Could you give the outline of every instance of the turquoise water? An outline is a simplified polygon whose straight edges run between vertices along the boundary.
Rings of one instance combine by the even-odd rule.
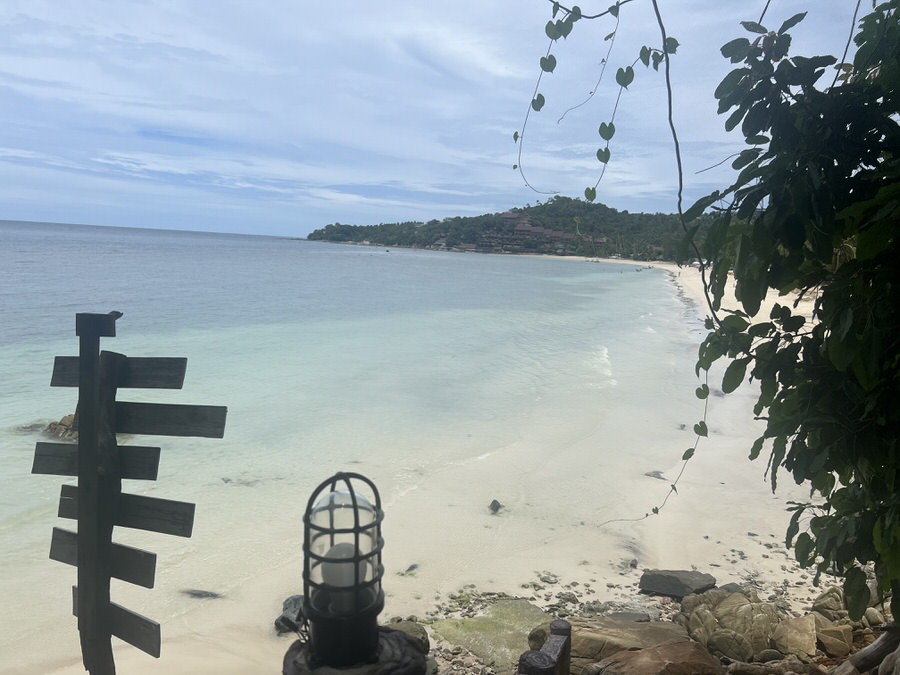
[[[116,337],[103,339],[103,348],[134,356],[185,356],[189,358],[183,391],[120,391],[119,399],[228,406],[225,439],[141,438],[139,443],[163,448],[158,482],[126,485],[128,491],[197,503],[195,534],[191,540],[118,531],[116,540],[159,552],[158,589],[129,597],[158,621],[183,612],[182,587],[212,588],[226,593],[264,565],[280,564],[297,554],[301,513],[310,490],[338,469],[361,470],[381,485],[387,506],[441,478],[441,467],[464,464],[511,447],[527,429],[550,429],[555,452],[570,433],[582,437],[600,424],[638,427],[651,416],[653,428],[671,430],[697,416],[692,366],[701,327],[697,309],[683,300],[662,270],[564,260],[343,246],[278,238],[76,226],[0,223],[0,309],[0,358],[4,376],[0,380],[0,592],[6,608],[0,620],[0,671],[7,655],[33,651],[34,636],[75,631],[67,603],[75,570],[47,559],[51,527],[60,524],[55,507],[63,477],[30,475],[37,426],[74,411],[77,391],[49,387],[54,355],[76,355],[75,313],[121,311]],[[642,452],[661,452],[645,441],[625,453],[640,465]],[[682,407],[653,403],[686,400]],[[683,447],[665,451],[677,459]],[[58,656],[70,655],[71,640]]]

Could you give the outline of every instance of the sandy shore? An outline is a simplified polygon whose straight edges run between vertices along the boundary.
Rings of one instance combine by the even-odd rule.
[[[690,432],[654,431],[654,411],[647,411],[645,442],[651,446],[639,467],[625,460],[602,467],[600,476],[584,470],[610,442],[611,421],[600,436],[598,431],[571,438],[565,456],[556,456],[541,446],[539,426],[515,448],[513,467],[506,452],[497,452],[471,462],[447,467],[428,489],[393,495],[386,505],[385,604],[382,620],[395,616],[429,617],[450,594],[470,583],[483,590],[530,597],[532,583],[551,574],[561,586],[574,583],[594,600],[641,603],[636,586],[643,568],[696,569],[713,574],[719,582],[755,583],[763,595],[787,591],[798,610],[817,593],[784,550],[783,535],[787,523],[786,500],[804,497],[805,491],[788,484],[774,496],[764,476],[764,461],[748,462],[747,451],[759,428],[751,419],[752,391],[710,398],[707,419],[711,432],[686,467],[679,457],[693,441]],[[275,636],[272,626],[284,598],[301,591],[299,550],[296,561],[262,572],[229,598],[198,601],[195,609],[163,625],[162,657],[158,661],[116,640],[116,663],[121,673],[144,673],[241,675],[278,672],[291,638]],[[705,306],[698,271],[663,263],[651,264],[668,272],[687,300]],[[60,675],[85,672],[79,662],[59,663],[44,672]],[[486,507],[494,497],[505,505],[496,515]],[[74,621],[70,634],[72,653],[79,653]],[[658,515],[647,515],[669,496]],[[675,493],[669,488],[684,468]],[[692,392],[697,383],[685,383],[685,392]],[[602,495],[604,508],[596,508],[597,495]],[[535,602],[546,604],[547,596],[535,596]],[[619,262],[647,267],[646,263]],[[696,403],[698,418],[703,405]]]

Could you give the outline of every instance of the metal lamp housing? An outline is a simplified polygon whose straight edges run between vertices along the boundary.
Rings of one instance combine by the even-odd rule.
[[[360,474],[342,472],[323,482],[310,496],[304,516],[304,613],[309,625],[309,652],[312,666],[344,667],[377,661],[378,656],[378,632],[377,617],[384,605],[381,525],[383,518],[380,495],[372,482]]]

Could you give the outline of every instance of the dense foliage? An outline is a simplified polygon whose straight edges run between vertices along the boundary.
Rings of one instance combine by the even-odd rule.
[[[307,237],[312,240],[364,243],[381,245],[520,253],[526,252],[603,257],[618,256],[638,260],[674,260],[682,237],[681,225],[677,215],[632,213],[576,199],[556,196],[543,203],[513,209],[508,212],[469,217],[457,217],[421,222],[408,222],[358,226],[335,223],[313,232]]]
[[[790,56],[790,31],[804,16],[793,16],[773,32],[755,22],[743,23],[751,35],[727,42],[721,53],[737,65],[714,92],[728,129],[740,128],[748,146],[733,162],[738,175],[732,185],[701,200],[684,215],[689,220],[711,206],[715,216],[700,250],[711,263],[711,294],[717,311],[728,274],[732,272],[743,311],[720,312],[700,350],[698,372],[724,357],[730,359],[722,387],[727,393],[749,378],[758,382],[760,393],[754,412],[766,421],[765,432],[752,446],[752,458],[769,449],[768,469],[774,489],[780,469],[812,490],[808,502],[795,504],[786,539],[802,566],[842,576],[852,616],[861,616],[869,599],[864,569],[871,564],[882,592],[893,591],[892,612],[900,618],[900,269],[896,234],[900,211],[900,31],[897,0],[882,3],[860,21],[852,64],[838,64],[834,56]],[[761,320],[756,319],[763,298],[773,289],[782,295],[797,292],[815,296],[813,321],[807,321],[786,301]]]

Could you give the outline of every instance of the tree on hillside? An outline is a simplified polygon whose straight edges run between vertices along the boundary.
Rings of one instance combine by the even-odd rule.
[[[768,452],[767,469],[773,489],[784,472],[811,491],[807,502],[793,504],[786,538],[801,566],[841,575],[851,617],[861,616],[869,601],[866,571],[871,571],[882,594],[892,593],[891,610],[900,618],[900,253],[896,236],[900,210],[900,0],[888,0],[858,21],[853,41],[857,50],[848,63],[831,56],[792,56],[790,30],[803,25],[804,12],[769,25],[767,18],[742,23],[748,34],[726,42],[721,52],[735,67],[714,90],[720,114],[726,115],[725,128],[741,132],[747,145],[733,161],[734,181],[682,212],[685,252],[708,262],[709,333],[699,349],[697,372],[708,371],[720,358],[728,361],[721,388],[728,393],[750,380],[760,388],[754,414],[765,421],[765,432],[751,447],[751,458]],[[761,302],[769,292],[815,297],[812,322],[797,314],[787,299],[767,316],[760,316]],[[589,17],[578,8],[553,4],[553,16],[546,29],[552,42],[569,34],[576,22]],[[667,72],[678,43],[670,40],[660,17],[660,47],[642,49],[639,60]],[[742,311],[721,310],[722,292],[731,273]],[[697,218],[706,211],[713,219],[703,242],[695,241]],[[635,76],[630,66],[618,70],[616,81],[624,89]],[[551,72],[556,63],[549,51],[541,62],[542,72]],[[615,130],[611,122],[601,126],[600,135],[608,142]],[[611,157],[602,147],[597,155],[604,167]],[[543,106],[543,97],[534,96],[532,112]],[[596,184],[584,190],[589,200],[596,196]],[[596,16],[619,11],[625,1]]]

